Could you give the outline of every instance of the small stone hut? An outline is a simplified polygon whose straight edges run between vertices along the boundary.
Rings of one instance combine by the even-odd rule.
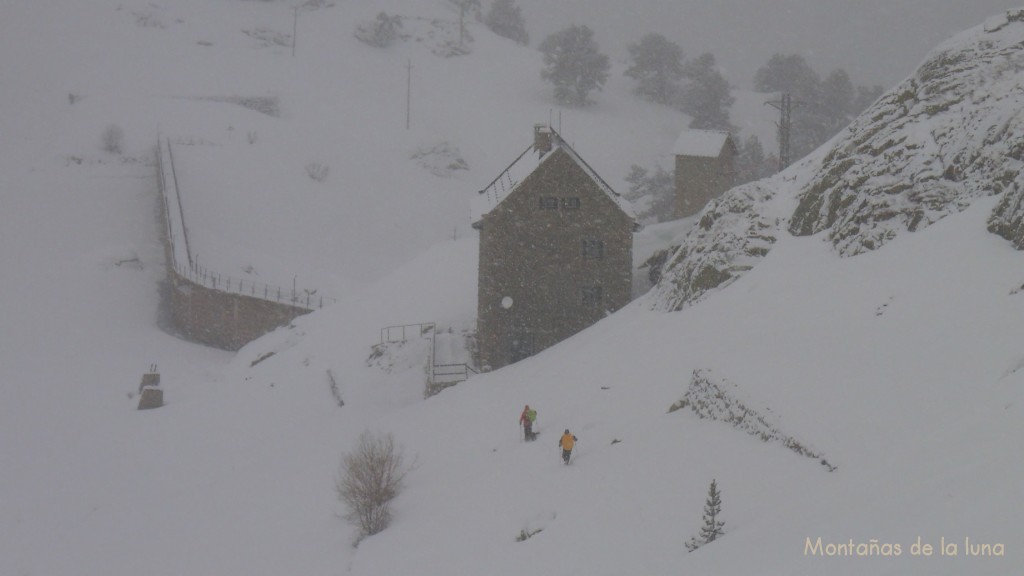
[[[696,214],[711,200],[719,196],[732,187],[735,177],[734,161],[737,155],[737,148],[731,135],[727,131],[707,130],[693,130],[687,129],[680,134],[673,147],[673,153],[675,157],[676,218],[682,218]]]
[[[619,195],[549,126],[539,125],[534,127],[534,142],[474,199],[473,227],[480,231],[477,335],[481,368],[496,369],[533,355],[586,328],[630,302],[633,234],[638,228],[636,217],[627,201]]]

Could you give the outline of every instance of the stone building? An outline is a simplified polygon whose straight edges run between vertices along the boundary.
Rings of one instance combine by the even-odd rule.
[[[737,155],[737,148],[733,139],[728,132],[711,130],[684,130],[677,139],[673,147],[673,153],[675,157],[676,218],[691,216],[699,212],[712,199],[716,198],[732,187],[735,177],[734,161]]]
[[[639,228],[631,208],[551,127],[539,125],[534,128],[534,142],[474,199],[473,227],[480,230],[477,338],[482,369],[495,369],[533,355],[586,328],[631,301],[632,235]]]

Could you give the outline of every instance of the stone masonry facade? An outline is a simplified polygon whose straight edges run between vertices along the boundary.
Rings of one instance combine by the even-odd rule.
[[[539,352],[567,338],[627,304],[631,298],[631,274],[634,219],[623,211],[564,148],[555,147],[548,158],[480,221],[478,312],[478,339],[481,367],[495,369]]]

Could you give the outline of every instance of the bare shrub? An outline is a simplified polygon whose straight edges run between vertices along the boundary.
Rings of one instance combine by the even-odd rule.
[[[391,45],[399,36],[399,30],[402,26],[402,17],[398,15],[389,15],[384,12],[380,12],[377,16],[375,21],[357,26],[355,33],[356,38],[374,47],[383,48]]]
[[[378,533],[387,528],[391,520],[390,503],[402,491],[404,478],[409,469],[405,466],[402,447],[396,447],[393,435],[364,431],[359,438],[358,445],[354,451],[343,456],[336,482],[336,489],[339,499],[349,508],[345,518],[360,529],[359,539]]]
[[[314,163],[307,164],[305,168],[307,173],[310,178],[317,182],[323,183],[329,174],[329,166],[318,162],[312,162]]]
[[[110,153],[118,154],[122,153],[124,136],[123,130],[115,124],[111,124],[106,127],[101,136],[101,145],[103,150]]]

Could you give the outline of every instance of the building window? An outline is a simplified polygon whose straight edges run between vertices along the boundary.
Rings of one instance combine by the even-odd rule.
[[[542,210],[557,210],[559,205],[557,197],[549,196],[541,196],[539,199],[539,208]]]
[[[562,209],[569,210],[577,210],[581,207],[581,202],[579,197],[562,197],[561,200],[561,205]]]
[[[581,288],[582,304],[585,307],[599,307],[602,303],[602,288],[599,286],[590,286]]]
[[[604,255],[604,245],[602,240],[586,239],[582,241],[582,255],[584,259],[603,259]]]

